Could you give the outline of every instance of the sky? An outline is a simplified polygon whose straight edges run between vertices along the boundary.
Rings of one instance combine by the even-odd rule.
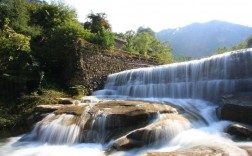
[[[252,27],[252,0],[62,0],[67,4],[76,9],[78,14],[78,20],[81,22],[85,22],[88,14],[92,11],[95,13],[99,13],[103,12],[107,14],[107,19],[112,26],[112,30],[115,32],[125,32],[129,30],[133,30],[136,31],[138,27],[142,26],[151,28],[156,32],[169,28],[175,28],[182,27],[195,22],[205,22],[213,20],[220,20]]]

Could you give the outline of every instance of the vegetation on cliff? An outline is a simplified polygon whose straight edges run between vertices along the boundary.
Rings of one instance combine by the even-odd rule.
[[[139,27],[137,31],[138,32],[135,32],[132,30],[125,32],[127,33],[121,33],[116,35],[118,36],[127,41],[127,42],[122,48],[123,50],[138,54],[141,54],[148,57],[154,57],[158,58],[160,63],[169,63],[173,62],[172,51],[172,49],[168,42],[164,43],[163,43],[157,39],[155,32],[150,28]]]

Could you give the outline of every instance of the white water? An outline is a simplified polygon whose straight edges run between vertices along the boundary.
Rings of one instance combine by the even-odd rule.
[[[109,75],[107,81],[103,90],[95,92],[94,95],[100,96],[109,95],[119,95],[123,96],[148,98],[152,97],[157,98],[184,98],[201,99],[213,101],[218,101],[221,95],[227,93],[252,91],[252,49],[238,51],[222,54],[203,59],[180,63],[177,63],[147,68],[143,68],[125,71]]]
[[[227,125],[231,123],[227,121],[218,121],[215,115],[215,111],[216,105],[213,104],[206,101],[189,99],[176,99],[162,98],[150,99],[146,98],[141,100],[150,101],[164,103],[170,103],[177,104],[179,107],[187,109],[191,112],[198,112],[197,114],[203,118],[204,118],[204,122],[201,120],[196,120],[193,118],[189,118],[192,122],[191,128],[187,130],[180,125],[172,124],[176,127],[171,127],[166,129],[173,139],[169,141],[164,142],[163,141],[161,145],[159,144],[150,145],[150,146],[132,150],[125,152],[118,152],[111,155],[115,156],[124,156],[139,155],[145,153],[149,151],[161,151],[165,152],[172,151],[179,149],[183,149],[200,146],[203,146],[220,148],[230,155],[233,156],[246,156],[247,152],[238,146],[242,143],[232,142],[231,137],[224,133],[224,130]],[[66,155],[81,156],[85,155],[90,156],[100,156],[104,155],[104,151],[108,145],[96,144],[78,143],[61,145],[53,144],[50,141],[50,139],[46,142],[44,138],[39,141],[17,141],[22,137],[14,137],[0,142],[0,156],[25,156],[29,155],[36,156],[43,156]],[[243,142],[241,146],[247,146],[252,147],[252,142]],[[64,134],[59,129],[59,135]],[[71,134],[65,133],[65,135],[73,135]],[[55,122],[59,119],[57,119],[52,122]],[[137,101],[139,99],[133,98]],[[182,130],[179,133],[178,130]],[[168,135],[167,138],[171,138]],[[175,136],[172,134],[176,134]]]
[[[80,138],[80,127],[72,120],[76,120],[74,116],[65,114],[57,116],[53,114],[50,114],[47,116],[41,121],[37,123],[36,124],[32,132],[23,138],[22,140],[31,140],[35,139],[40,141],[41,142],[52,144],[73,144],[78,142]]]
[[[119,99],[131,99],[157,102],[165,104],[172,103],[172,105],[178,109],[178,112],[185,116],[191,123],[190,127],[185,127],[178,123],[172,124],[173,126],[165,129],[169,135],[162,144],[155,144],[125,152],[117,152],[111,155],[117,156],[121,155],[125,156],[138,155],[151,151],[162,151],[166,152],[181,149],[185,149],[199,146],[216,147],[221,149],[231,156],[245,156],[249,154],[239,146],[247,146],[252,147],[252,142],[235,142],[231,140],[231,136],[227,135],[223,130],[232,122],[226,121],[219,121],[216,116],[215,110],[217,106],[213,103],[197,99],[202,99],[216,101],[222,93],[239,92],[251,91],[252,68],[252,49],[246,51],[229,53],[201,60],[184,63],[162,66],[158,67],[133,70],[110,75],[108,79],[104,90],[94,93],[102,97],[115,97]],[[79,124],[66,124],[66,120],[71,120],[73,116],[69,115],[54,116],[49,114],[42,122],[37,124],[31,134],[27,136],[31,141],[18,141],[21,137],[15,137],[6,139],[0,141],[0,156],[25,156],[30,155],[35,156],[66,155],[81,156],[85,155],[90,156],[97,156],[104,155],[104,151],[108,145],[104,144],[95,144],[79,143],[79,133],[81,128]],[[104,120],[101,115],[101,120],[92,126],[100,126],[101,129],[97,130],[100,140],[104,139],[105,132],[103,128]],[[175,97],[181,99],[170,99]]]

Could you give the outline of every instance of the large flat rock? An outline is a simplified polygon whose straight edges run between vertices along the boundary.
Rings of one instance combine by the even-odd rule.
[[[90,121],[85,125],[84,130],[85,130],[84,137],[85,142],[102,142],[102,143],[110,141],[112,139],[116,139],[136,129],[144,127],[148,125],[154,119],[158,118],[159,114],[165,114],[163,113],[172,114],[177,114],[177,110],[171,106],[155,103],[146,102],[140,101],[125,101],[121,100],[119,101],[115,100],[113,101],[109,101],[101,102],[91,108],[89,112],[91,115]]]
[[[225,120],[235,121],[252,125],[252,96],[241,96],[235,95],[237,96],[231,95],[223,97],[222,101],[222,105],[219,109],[218,107],[217,113],[220,119]]]

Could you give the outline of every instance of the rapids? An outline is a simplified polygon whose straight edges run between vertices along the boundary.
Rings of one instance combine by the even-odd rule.
[[[140,155],[150,151],[160,151],[167,152],[182,149],[186,149],[199,146],[214,147],[219,148],[229,155],[234,156],[245,156],[249,154],[242,148],[247,147],[252,148],[252,142],[238,142],[232,141],[232,137],[224,133],[224,129],[232,122],[228,121],[219,121],[216,115],[216,110],[220,96],[224,94],[236,92],[243,93],[248,93],[252,91],[252,49],[247,50],[232,52],[199,60],[147,68],[138,69],[126,71],[109,75],[103,90],[98,91],[93,94],[98,97],[106,99],[127,99],[149,101],[166,104],[171,103],[173,107],[190,121],[191,125],[183,125],[175,123],[171,124],[172,126],[165,129],[170,136],[171,140],[166,140],[159,144],[152,144],[141,148],[137,148],[129,151],[122,151],[110,154],[114,156],[123,156]],[[0,156],[25,156],[29,155],[40,156],[71,155],[76,156],[82,155],[98,156],[105,155],[105,151],[112,142],[104,143],[104,137],[105,133],[103,129],[106,116],[100,116],[99,121],[94,122],[93,128],[98,127],[99,135],[95,137],[96,143],[84,143],[80,141],[82,137],[80,133],[80,128],[84,123],[79,122],[86,116],[84,111],[83,115],[78,119],[66,114],[58,115],[50,114],[41,121],[36,124],[30,133],[0,140]],[[157,118],[166,118],[161,115]]]

